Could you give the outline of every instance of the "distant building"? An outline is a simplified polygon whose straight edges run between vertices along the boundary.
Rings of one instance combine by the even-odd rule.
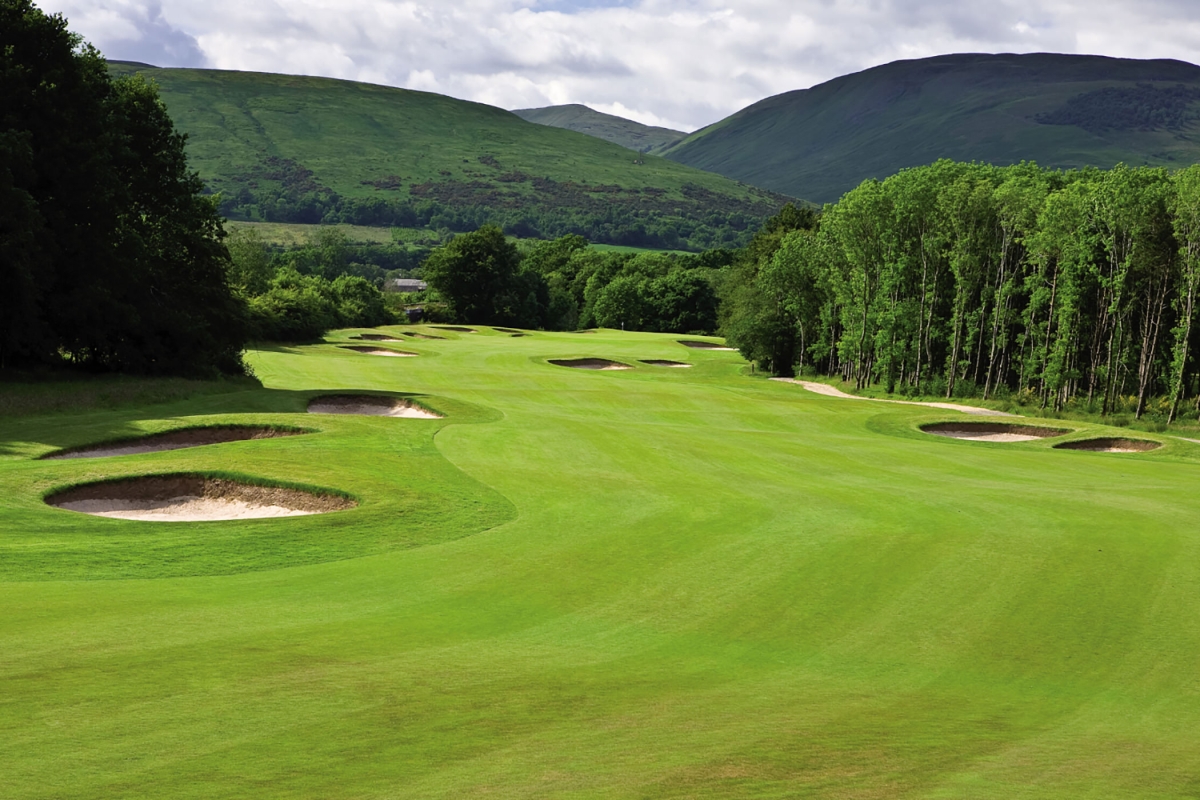
[[[424,281],[413,279],[398,278],[389,282],[386,287],[388,291],[407,293],[426,291],[428,284]]]

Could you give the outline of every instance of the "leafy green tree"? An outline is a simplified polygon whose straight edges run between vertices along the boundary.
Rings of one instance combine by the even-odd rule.
[[[652,311],[645,297],[646,278],[638,275],[621,275],[609,282],[599,293],[594,304],[595,321],[598,326],[631,330],[643,330]]]
[[[3,268],[14,292],[5,309],[23,324],[0,327],[2,361],[60,363],[63,359],[92,368],[158,373],[242,371],[240,353],[247,333],[245,309],[228,283],[228,254],[222,243],[223,231],[214,201],[204,196],[201,180],[187,168],[183,136],[176,132],[154,87],[139,78],[112,80],[100,55],[68,30],[62,17],[45,15],[27,0],[0,0],[0,201],[11,213],[0,225],[0,250],[13,255]]]
[[[528,292],[513,291],[522,262],[517,248],[507,240],[499,227],[488,225],[474,232],[458,236],[446,245],[434,251],[423,266],[423,277],[446,303],[456,321],[477,324],[520,324],[523,320],[513,319],[525,304]]]
[[[251,228],[243,228],[233,232],[226,241],[231,259],[230,280],[233,286],[246,295],[258,295],[267,291],[274,276],[274,267],[270,250],[258,231]]]

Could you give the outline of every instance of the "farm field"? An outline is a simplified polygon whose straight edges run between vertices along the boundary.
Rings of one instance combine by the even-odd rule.
[[[1071,432],[1033,441],[968,441],[922,433],[920,425],[997,419],[920,406],[848,400],[752,375],[736,352],[684,347],[672,336],[638,333],[464,332],[430,327],[335,331],[320,345],[255,350],[248,356],[264,388],[243,384],[142,404],[0,418],[0,798],[756,797],[919,798],[1190,797],[1200,785],[1200,492],[1200,443],[1070,421],[1027,420]],[[105,478],[182,472],[212,474],[349,494],[357,507],[315,516],[217,522],[148,522],[94,517],[47,506],[41,497],[60,486]],[[47,452],[193,425],[286,427],[293,435],[110,458],[39,460]],[[408,398],[442,419],[304,414],[311,398],[352,391]],[[1142,454],[1056,450],[1063,441],[1133,436],[1163,444]],[[363,333],[395,336],[370,346],[418,355],[383,359],[346,349]],[[612,360],[631,369],[568,369],[549,360]],[[642,360],[691,363],[675,370]]]

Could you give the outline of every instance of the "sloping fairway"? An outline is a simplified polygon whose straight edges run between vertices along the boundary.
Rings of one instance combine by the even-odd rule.
[[[420,359],[367,359],[337,347],[363,331],[341,331],[319,346],[257,351],[250,357],[267,388],[118,411],[0,421],[0,795],[6,798],[793,797],[864,798],[1194,797],[1200,772],[1200,446],[1171,438],[1153,453],[1113,454],[1054,450],[1054,442],[1121,433],[1071,422],[1065,437],[1018,443],[968,442],[921,433],[919,425],[964,418],[953,411],[828,398],[746,374],[737,353],[684,349],[673,337],[610,332],[510,336],[485,329],[412,343]],[[40,495],[57,486],[118,475],[210,470],[351,493],[360,505],[337,514],[246,522],[161,524],[94,518],[44,506]],[[308,435],[108,459],[36,461],[46,451],[199,422],[306,426]],[[309,396],[364,391],[411,393],[444,420],[303,415]],[[560,369],[547,359],[606,358],[637,366],[616,372]],[[688,360],[694,369],[667,371],[641,359]]]

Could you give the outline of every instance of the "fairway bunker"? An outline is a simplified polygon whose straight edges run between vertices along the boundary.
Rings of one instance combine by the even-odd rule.
[[[1158,441],[1113,437],[1104,437],[1066,442],[1055,445],[1055,449],[1074,450],[1107,453],[1134,453],[1151,451],[1159,448],[1163,445]]]
[[[411,332],[405,331],[404,335],[420,339],[429,340],[440,340],[445,341],[444,337],[443,337],[416,332]]]
[[[404,351],[376,348],[365,346],[344,346],[342,348],[366,355],[390,357],[415,357],[419,354]]]
[[[463,333],[476,333],[476,330],[467,327],[457,326],[429,326],[435,329]]]
[[[350,337],[355,340],[389,342],[400,342],[404,339],[396,338],[391,336],[379,334],[363,334]]]
[[[694,340],[678,340],[678,343],[686,347],[696,349],[720,351],[735,351],[736,348],[709,342]]]
[[[920,428],[923,432],[934,435],[965,440],[992,442],[1021,442],[1056,437],[1070,432],[1070,430],[1037,426],[1005,424],[1001,423],[949,422],[924,425]]]
[[[576,359],[552,359],[548,362],[553,365],[577,369],[610,371],[615,370],[628,370],[633,368],[629,365],[607,359],[595,358],[580,358]]]
[[[308,413],[392,417],[418,419],[441,419],[441,415],[427,409],[407,399],[365,395],[329,395],[312,398],[307,407]]]
[[[46,503],[55,507],[84,514],[130,520],[177,522],[238,520],[322,514],[353,508],[357,503],[345,497],[282,487],[271,487],[200,475],[163,475],[139,477],[82,485],[59,492],[45,498]]]
[[[293,436],[309,432],[301,429],[287,429],[264,426],[213,426],[185,428],[135,438],[107,442],[56,451],[41,457],[48,460],[113,457],[176,450],[230,442]]]
[[[669,360],[655,359],[641,359],[640,362],[648,365],[672,368],[692,368],[694,365],[687,363]]]

